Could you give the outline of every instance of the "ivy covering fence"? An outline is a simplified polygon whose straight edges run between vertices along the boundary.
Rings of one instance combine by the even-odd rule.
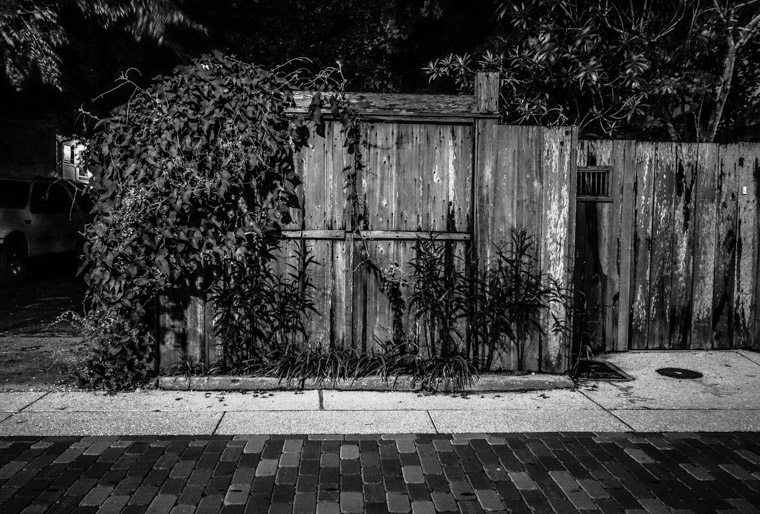
[[[266,70],[217,53],[176,69],[172,76],[158,78],[146,89],[136,88],[129,101],[94,126],[88,155],[97,217],[86,233],[87,333],[94,348],[82,381],[114,389],[134,386],[156,371],[256,373],[295,380],[409,373],[433,390],[443,384],[459,389],[475,373],[495,369],[565,371],[568,360],[568,261],[574,170],[570,156],[576,136],[573,129],[514,128],[496,126],[493,77],[484,77],[475,97],[349,96],[324,72],[306,83],[300,75]],[[295,92],[305,86],[317,92],[304,95]]]

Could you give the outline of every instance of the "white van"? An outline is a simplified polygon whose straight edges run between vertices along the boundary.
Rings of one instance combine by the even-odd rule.
[[[0,282],[19,284],[25,279],[30,258],[51,255],[75,255],[80,252],[83,239],[82,233],[86,224],[90,221],[90,210],[89,199],[84,195],[82,187],[66,180],[45,178],[0,178]]]

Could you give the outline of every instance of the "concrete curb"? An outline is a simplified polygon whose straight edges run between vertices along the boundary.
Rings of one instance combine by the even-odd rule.
[[[164,376],[158,378],[158,388],[167,390],[226,391],[316,390],[365,391],[421,391],[420,383],[415,383],[409,375],[387,380],[376,376],[360,378],[354,381],[328,381],[306,380],[302,388],[297,381],[290,384],[272,377],[212,376],[184,377],[179,376]],[[472,383],[465,387],[465,392],[497,392],[560,389],[570,389],[574,387],[574,383],[568,375],[535,374],[518,376],[490,375],[482,375]],[[447,392],[445,388],[441,387],[441,392]]]

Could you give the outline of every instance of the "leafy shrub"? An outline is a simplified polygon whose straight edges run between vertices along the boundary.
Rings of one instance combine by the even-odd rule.
[[[148,373],[150,351],[147,333],[141,327],[148,305],[156,295],[200,272],[213,278],[216,291],[230,291],[230,283],[250,291],[265,283],[267,294],[290,287],[290,282],[273,283],[267,263],[282,224],[290,223],[290,208],[299,207],[295,189],[299,182],[292,157],[308,140],[310,134],[306,118],[291,118],[285,111],[294,102],[289,78],[217,53],[176,69],[173,76],[157,78],[149,89],[136,88],[129,102],[95,124],[88,153],[96,206],[94,223],[87,228],[85,245],[89,316],[95,321],[105,316],[131,335],[134,344],[124,344],[118,334],[104,329],[93,338],[98,356],[90,373],[94,384],[129,362],[128,371],[138,377]],[[231,355],[242,358],[240,337],[232,337]],[[250,303],[241,306],[247,320],[257,317]],[[289,310],[283,323],[294,320]]]
[[[154,359],[154,339],[147,327],[143,323],[127,324],[123,318],[113,312],[104,311],[97,315],[91,314],[87,317],[76,319],[82,328],[85,339],[90,342],[90,350],[83,367],[77,373],[80,386],[100,387],[110,390],[132,389],[145,384],[148,379]]]
[[[283,350],[286,355],[297,345],[308,341],[303,315],[310,312],[317,313],[312,292],[314,288],[308,270],[316,263],[306,249],[300,249],[297,253],[299,265],[290,265],[290,273],[284,277],[273,271],[271,263],[274,257],[268,248],[258,248],[256,252],[248,253],[241,259],[229,262],[212,286],[210,297],[215,311],[215,334],[224,341],[222,361],[226,365],[235,366],[245,363],[264,364],[275,353]]]
[[[414,283],[409,305],[416,319],[422,322],[425,330],[429,357],[434,358],[439,355],[444,358],[457,351],[457,347],[463,336],[458,327],[459,321],[466,314],[467,294],[463,287],[465,283],[462,274],[456,270],[449,244],[436,241],[432,235],[429,239],[419,238],[415,244],[415,255],[410,262]]]
[[[526,229],[511,227],[510,240],[497,245],[495,259],[484,268],[478,271],[476,293],[473,299],[473,317],[470,324],[477,338],[485,346],[487,353],[482,367],[487,370],[492,366],[495,350],[508,342],[516,351],[518,371],[524,370],[526,348],[532,334],[544,335],[547,328],[555,332],[566,330],[565,320],[554,319],[551,327],[543,327],[541,318],[553,301],[565,304],[570,301],[557,280],[540,270],[536,254],[536,241]]]

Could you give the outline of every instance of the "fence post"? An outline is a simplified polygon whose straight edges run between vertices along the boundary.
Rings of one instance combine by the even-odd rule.
[[[476,102],[476,111],[479,113],[498,114],[500,91],[500,77],[498,72],[480,72],[476,74],[474,90]]]
[[[492,242],[492,234],[490,210],[493,204],[493,187],[495,159],[494,130],[497,123],[499,95],[499,74],[495,72],[481,72],[476,75],[475,88],[476,110],[478,114],[489,114],[493,116],[476,118],[474,130],[473,195],[473,263],[487,262]]]
[[[492,218],[490,214],[493,204],[495,169],[495,159],[494,132],[497,121],[499,100],[499,73],[480,73],[476,75],[474,89],[477,115],[487,114],[492,116],[479,116],[475,118],[473,130],[474,140],[472,194],[473,215],[472,220],[472,240],[471,244],[472,260],[471,273],[476,272],[477,268],[488,261],[492,240]],[[472,359],[478,359],[481,348],[471,343]]]

